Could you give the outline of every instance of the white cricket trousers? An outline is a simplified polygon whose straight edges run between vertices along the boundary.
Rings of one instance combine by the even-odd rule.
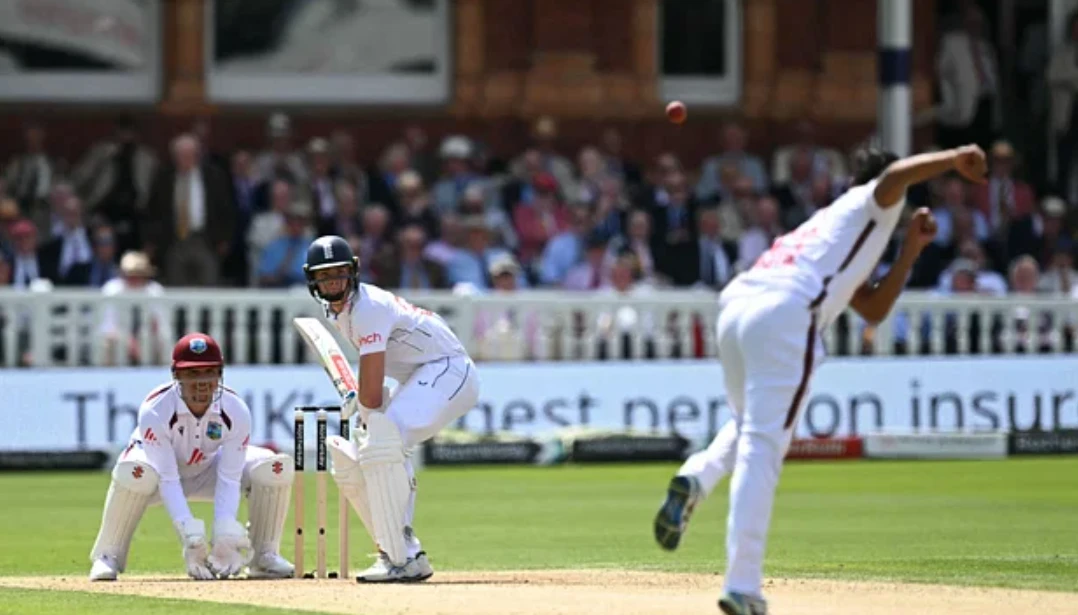
[[[688,459],[679,474],[696,476],[707,494],[732,467],[727,535],[727,570],[724,581],[726,590],[762,598],[763,563],[774,498],[783,461],[808,395],[809,381],[823,353],[814,315],[803,300],[784,293],[762,293],[740,296],[721,302],[717,326],[718,352],[723,369],[728,402],[735,416],[721,430],[709,447]]]
[[[405,449],[410,450],[429,439],[475,407],[478,401],[480,384],[476,368],[472,360],[466,355],[441,359],[422,365],[405,380],[394,393],[386,410],[387,416],[400,428]],[[409,479],[413,486],[406,514],[405,525],[411,527],[413,523],[416,497],[414,466],[410,455],[405,464]],[[418,551],[419,546],[415,546],[409,550]]]
[[[208,462],[203,464],[200,473],[180,478],[184,494],[188,501],[213,501],[215,496],[217,473],[218,455],[214,455]],[[250,471],[257,462],[276,454],[272,450],[254,446],[248,446],[241,481],[241,495],[250,487]],[[129,446],[116,462],[137,462],[153,467],[149,462],[142,447],[138,445]],[[152,495],[148,505],[154,506],[162,503],[159,490]]]

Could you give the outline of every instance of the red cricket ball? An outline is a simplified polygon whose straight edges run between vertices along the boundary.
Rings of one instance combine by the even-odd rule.
[[[669,120],[676,124],[681,124],[687,119],[687,108],[681,101],[671,101],[666,107],[666,113]]]

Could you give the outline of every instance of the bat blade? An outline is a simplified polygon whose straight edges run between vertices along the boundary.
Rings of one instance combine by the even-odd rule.
[[[343,397],[348,391],[358,390],[358,385],[352,372],[348,361],[337,342],[321,322],[314,318],[308,317],[298,317],[293,319],[293,324],[308,345],[315,353],[319,361],[330,378],[336,391]]]

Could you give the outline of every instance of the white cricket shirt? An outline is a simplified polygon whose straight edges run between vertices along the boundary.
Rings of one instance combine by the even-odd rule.
[[[467,356],[465,348],[443,319],[434,312],[417,307],[400,297],[376,286],[361,283],[347,308],[337,315],[330,313],[329,317],[341,333],[357,348],[360,356],[380,352],[386,352],[386,375],[403,384],[419,366],[448,357]]]
[[[181,399],[178,384],[171,382],[157,387],[148,395],[139,408],[137,425],[129,441],[129,447],[141,447],[149,464],[159,475],[162,501],[174,522],[192,518],[180,481],[210,470],[212,460],[216,459],[217,478],[214,501],[215,517],[236,519],[240,501],[240,486],[251,429],[251,413],[245,402],[227,387],[202,417],[195,417]]]
[[[786,291],[817,311],[819,328],[826,327],[845,310],[857,289],[867,280],[882,256],[901,216],[906,198],[885,210],[875,202],[874,193],[878,180],[874,179],[866,184],[853,187],[791,232],[776,239],[771,248],[758,259],[751,269],[737,276],[723,291],[724,296],[731,297],[771,290]]]

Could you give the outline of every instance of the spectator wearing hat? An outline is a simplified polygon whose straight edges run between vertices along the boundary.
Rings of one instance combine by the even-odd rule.
[[[521,261],[526,267],[530,267],[541,253],[548,242],[555,236],[571,228],[570,213],[558,197],[558,183],[554,176],[548,173],[541,173],[534,180],[535,197],[532,203],[516,207],[513,212],[513,227],[519,240],[519,252]]]
[[[433,201],[436,211],[443,214],[451,211],[456,211],[460,200],[466,188],[472,183],[479,180],[480,176],[472,170],[473,144],[468,138],[459,135],[447,137],[442,143],[439,152],[442,163],[442,176],[432,187],[431,191]]]
[[[104,365],[114,365],[121,362],[116,351],[123,348],[128,364],[159,364],[163,358],[162,350],[168,346],[172,327],[165,308],[157,299],[165,295],[164,287],[153,279],[157,272],[144,252],[128,251],[120,260],[120,275],[104,284],[101,290],[103,296],[110,297],[133,295],[142,296],[147,299],[134,303],[123,303],[105,302],[100,332],[104,340]],[[143,356],[143,336],[149,336],[146,340],[150,355]]]
[[[201,162],[200,147],[197,138],[190,134],[181,134],[171,144],[172,162],[158,173],[148,208],[145,229],[148,254],[164,267],[166,281],[171,286],[214,286],[220,282],[221,262],[228,254],[236,218],[233,194],[224,171],[215,166]]]
[[[482,307],[476,312],[474,336],[478,343],[475,359],[487,361],[512,361],[535,360],[541,339],[541,312],[537,310],[526,310],[494,304]],[[510,254],[503,254],[491,260],[489,274],[493,285],[492,294],[496,296],[513,296],[518,290],[517,282],[521,272],[520,266]]]
[[[445,269],[441,264],[425,256],[424,252],[427,242],[427,236],[423,227],[417,224],[410,224],[401,228],[397,235],[396,249],[386,253],[385,261],[380,268],[381,272],[380,280],[384,287],[392,289],[419,290],[436,290],[448,288]]]
[[[313,210],[308,204],[302,201],[296,201],[285,211],[283,233],[267,245],[260,256],[258,268],[258,286],[269,288],[283,288],[305,284],[306,279],[303,270],[307,249],[313,238],[310,227]]]
[[[12,286],[17,289],[28,289],[34,281],[43,277],[42,269],[39,263],[38,252],[37,229],[28,219],[23,218],[12,224],[9,230],[12,241],[12,267],[13,271]]]
[[[422,228],[427,238],[439,237],[440,232],[440,222],[439,217],[432,207],[430,197],[424,187],[424,183],[420,174],[412,169],[402,173],[398,181],[396,191],[399,207],[396,213],[397,222],[398,226],[417,225]]]

